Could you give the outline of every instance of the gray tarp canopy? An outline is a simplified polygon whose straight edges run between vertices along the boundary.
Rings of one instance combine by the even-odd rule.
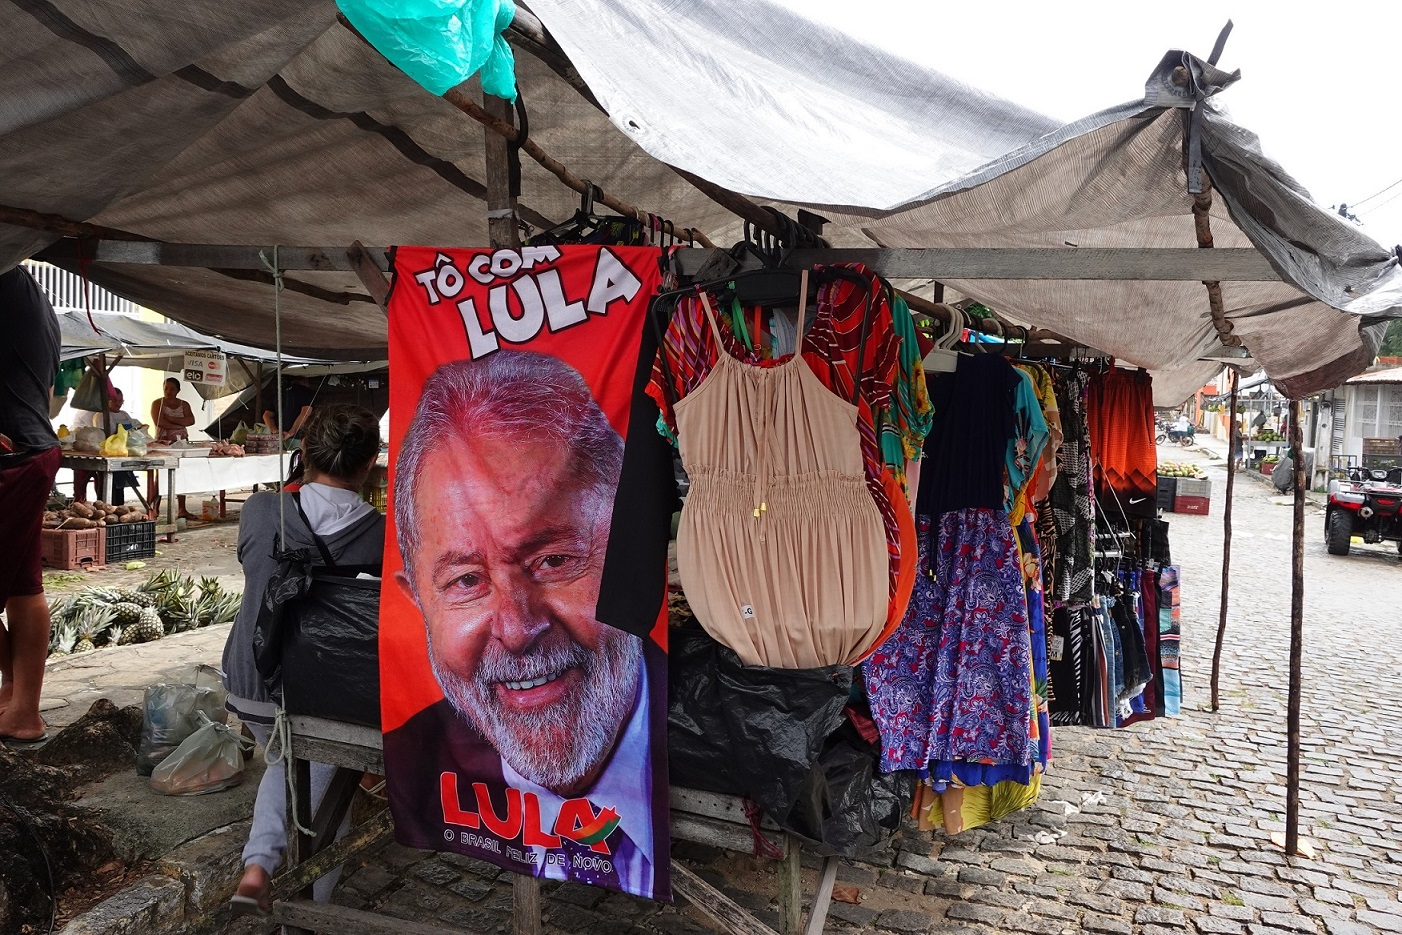
[[[278,359],[275,351],[247,346],[205,335],[178,323],[153,323],[117,313],[69,311],[58,314],[61,336],[61,359],[68,360],[106,354],[110,362],[119,355],[121,364],[177,373],[182,369],[185,352],[189,350],[216,350],[247,362],[255,374],[259,363],[266,365],[265,379],[272,379]],[[310,358],[284,354],[282,361],[284,371],[290,374],[312,376],[383,370],[388,366],[386,361],[351,362],[340,360]],[[242,366],[230,361],[225,386],[216,389],[200,385],[195,386],[204,398],[216,398],[240,391],[254,383]]]
[[[1194,247],[1197,243],[1182,171],[1186,115],[1194,97],[1168,80],[1173,64],[1186,63],[1210,93],[1233,77],[1175,52],[1154,69],[1144,98],[1066,126],[763,2],[533,0],[532,7],[605,110],[601,112],[542,60],[518,47],[517,72],[533,139],[572,170],[616,196],[727,241],[738,238],[738,221],[670,168],[669,163],[765,204],[812,207],[833,221],[825,232],[834,246],[939,247]],[[88,221],[169,242],[239,244],[486,244],[482,126],[409,80],[338,20],[333,2],[290,4],[269,0],[150,0],[136,17],[109,1],[54,0],[0,7],[0,25],[9,39],[1,56],[0,167],[5,205]],[[1256,142],[1206,101],[1200,104],[1202,160],[1218,192],[1210,218],[1218,247],[1258,248],[1285,281],[1223,283],[1227,317],[1259,365],[1287,392],[1299,394],[1336,384],[1369,365],[1377,339],[1359,329],[1402,314],[1402,276],[1396,258],[1341,218],[1320,209]],[[1154,371],[1160,404],[1175,402],[1204,384],[1220,365],[1200,360],[1219,346],[1203,289],[1196,281],[985,280],[948,283],[1022,322],[1044,327]],[[229,271],[93,263],[87,271],[102,286],[203,330],[264,347],[272,344],[272,295],[268,284]],[[321,357],[384,358],[385,317],[352,273],[296,272],[302,291],[282,293],[284,349]],[[523,160],[521,205],[526,219],[565,220],[579,198],[530,160]],[[0,267],[31,255],[56,239],[52,232],[0,223]]]

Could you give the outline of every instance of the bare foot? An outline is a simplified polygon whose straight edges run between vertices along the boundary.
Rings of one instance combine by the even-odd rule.
[[[42,718],[36,713],[29,717],[17,716],[11,717],[12,712],[8,710],[0,713],[0,739],[7,739],[26,742],[38,740],[44,737],[46,733],[46,725]]]

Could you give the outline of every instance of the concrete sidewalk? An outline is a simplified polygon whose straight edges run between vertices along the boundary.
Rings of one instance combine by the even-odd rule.
[[[136,775],[135,765],[78,790],[77,805],[94,810],[112,834],[116,851],[127,863],[152,862],[155,872],[73,920],[62,930],[70,935],[118,935],[122,933],[173,931],[227,899],[236,881],[254,799],[264,768],[260,750],[245,766],[244,781],[234,788],[206,795],[169,797],[151,791],[147,779]],[[169,636],[150,643],[108,648],[52,660],[47,669],[41,707],[52,734],[78,719],[101,697],[120,705],[142,705],[145,688],[163,682],[192,681],[196,664],[218,666],[231,625],[221,625]]]

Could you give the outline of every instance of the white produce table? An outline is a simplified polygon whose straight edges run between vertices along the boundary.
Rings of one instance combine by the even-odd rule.
[[[290,459],[274,454],[237,457],[181,457],[174,478],[174,495],[183,495],[249,488],[257,484],[276,484],[282,480],[282,471]]]

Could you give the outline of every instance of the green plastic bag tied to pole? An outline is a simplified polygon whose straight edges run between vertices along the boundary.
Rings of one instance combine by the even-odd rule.
[[[337,0],[338,6],[357,31],[387,59],[424,88],[439,96],[480,71],[482,88],[488,94],[514,102],[517,96],[513,53],[504,36],[515,15],[514,0]]]

